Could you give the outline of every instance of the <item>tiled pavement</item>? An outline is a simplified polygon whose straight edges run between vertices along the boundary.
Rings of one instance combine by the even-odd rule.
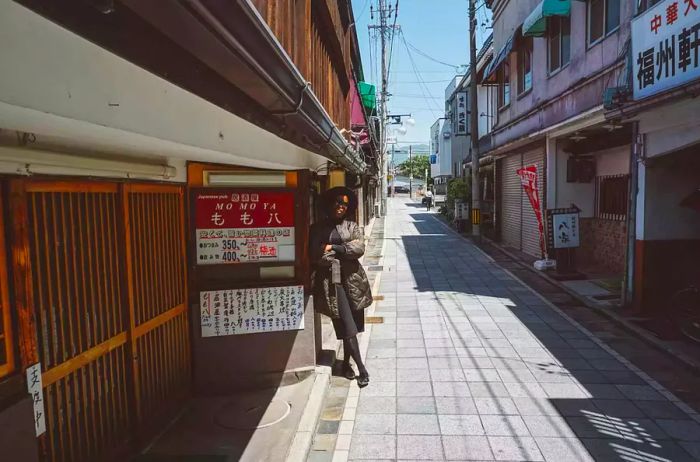
[[[399,460],[612,461],[653,462],[700,460],[700,426],[691,410],[658,385],[526,287],[468,242],[449,230],[431,214],[403,199],[393,199],[385,226],[385,245],[379,294],[385,298],[377,303],[374,315],[384,317],[384,323],[371,326],[363,336],[372,383],[363,390],[336,377],[329,399],[336,399],[336,412],[342,419],[327,432],[335,450],[332,460]],[[316,451],[308,460],[322,460],[323,454]]]

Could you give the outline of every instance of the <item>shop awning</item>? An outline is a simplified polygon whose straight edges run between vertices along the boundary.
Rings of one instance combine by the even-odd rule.
[[[571,0],[542,0],[525,20],[522,26],[522,32],[523,36],[532,36],[540,37],[546,34],[547,17],[554,16],[561,16],[566,17],[570,16],[571,4]]]
[[[483,80],[488,79],[498,68],[509,55],[512,50],[515,38],[515,34],[513,34],[495,56],[493,60],[489,64],[485,70]]]
[[[376,106],[376,88],[375,86],[365,82],[358,82],[358,87],[363,106],[364,106],[368,114],[374,113]]]

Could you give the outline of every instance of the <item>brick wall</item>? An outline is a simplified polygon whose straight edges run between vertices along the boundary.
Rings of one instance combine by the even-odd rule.
[[[581,246],[576,254],[577,261],[582,265],[594,265],[612,273],[624,273],[626,249],[626,232],[627,226],[625,221],[606,220],[595,218],[582,218],[580,222]]]

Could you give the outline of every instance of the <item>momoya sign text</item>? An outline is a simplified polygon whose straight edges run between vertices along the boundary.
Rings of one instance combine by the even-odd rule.
[[[294,218],[295,208],[293,192],[276,191],[272,192],[258,191],[237,191],[235,192],[202,192],[197,194],[195,207],[196,229],[197,263],[201,265],[216,264],[228,264],[271,261],[276,262],[295,261],[295,247]]]
[[[632,21],[632,48],[634,99],[641,99],[671,88],[679,86],[700,77],[700,0],[666,0],[655,5]]]

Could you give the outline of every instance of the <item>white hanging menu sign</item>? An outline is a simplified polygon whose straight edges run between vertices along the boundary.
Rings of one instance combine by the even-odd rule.
[[[46,432],[46,427],[44,411],[44,405],[42,381],[41,368],[41,363],[37,363],[27,368],[26,372],[28,391],[32,399],[33,405],[36,436],[39,436]]]
[[[304,291],[303,286],[274,287],[224,290],[200,292],[200,316],[202,337],[208,337],[304,329]]]

